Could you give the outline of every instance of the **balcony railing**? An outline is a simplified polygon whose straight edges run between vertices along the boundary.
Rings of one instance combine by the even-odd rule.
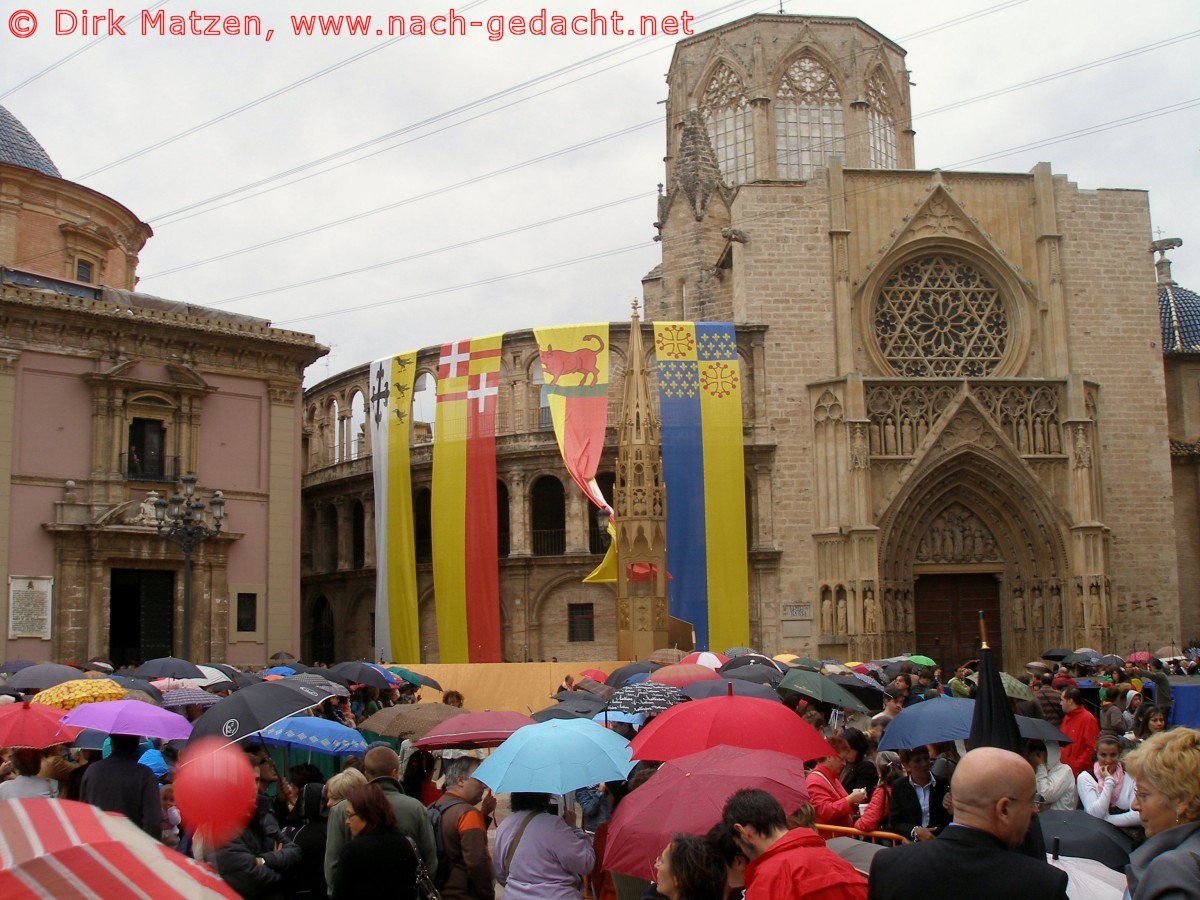
[[[161,457],[142,459],[137,454],[126,453],[121,456],[121,473],[125,479],[134,481],[168,483],[174,484],[180,477],[179,457]]]
[[[560,528],[556,529],[546,529],[540,530],[536,529],[532,531],[532,548],[534,556],[556,556],[565,554],[565,529]]]

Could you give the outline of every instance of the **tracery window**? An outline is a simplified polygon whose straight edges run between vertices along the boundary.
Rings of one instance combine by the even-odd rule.
[[[869,149],[868,166],[872,168],[895,169],[898,161],[895,121],[891,109],[891,104],[886,83],[877,69],[868,79],[866,88],[868,108],[867,112]]]
[[[707,126],[709,138],[716,155],[720,171],[725,182],[732,185],[742,184],[753,180],[755,163],[751,104],[741,80],[728,66],[722,64],[715,72],[705,92],[701,105]]]
[[[1000,292],[974,264],[947,254],[934,254],[906,262],[885,281],[876,298],[873,311],[874,327],[881,352],[896,372],[908,377],[982,377],[994,371],[1006,355],[1013,329]]]
[[[776,141],[776,172],[778,178],[809,179],[815,167],[823,166],[828,155],[844,153],[844,127],[841,97],[832,75],[821,63],[810,57],[802,57],[792,63],[781,79],[774,105]]]

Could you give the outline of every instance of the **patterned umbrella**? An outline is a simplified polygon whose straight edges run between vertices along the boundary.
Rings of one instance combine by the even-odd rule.
[[[317,717],[300,715],[283,719],[261,732],[263,742],[270,745],[304,749],[330,755],[345,755],[366,753],[368,743],[357,730],[333,721]]]
[[[652,652],[648,657],[646,661],[653,662],[664,666],[679,662],[686,655],[685,652],[676,648],[662,648]]]
[[[659,684],[652,682],[646,682],[639,684],[627,685],[617,690],[609,700],[606,709],[650,715],[656,715],[686,700],[680,688],[671,685]]]
[[[748,647],[740,646],[728,648],[723,651],[723,655],[731,659],[747,655],[755,654],[758,652]]]
[[[341,697],[349,697],[350,693],[349,689],[335,682],[329,680],[314,672],[304,672],[292,676],[288,676],[292,681],[312,685],[328,691],[334,695]]]
[[[180,688],[164,693],[162,700],[162,706],[167,709],[174,710],[181,710],[192,705],[196,705],[206,709],[214,705],[222,699],[214,694],[195,688]]]
[[[36,798],[12,800],[0,805],[0,858],[5,862],[0,874],[0,896],[15,898],[38,897],[90,897],[123,898],[143,897],[238,898],[238,894],[224,884],[210,868],[170,849],[153,839],[124,816],[110,815],[90,805],[73,801]]]
[[[125,699],[125,689],[112,680],[104,678],[86,678],[68,681],[42,691],[32,698],[31,702],[66,710],[70,710],[84,703]]]
[[[425,735],[433,726],[454,716],[467,714],[467,710],[438,703],[421,703],[419,704],[404,704],[385,708],[375,713],[359,724],[359,731],[370,731],[380,735],[398,740],[410,739],[416,740]]]
[[[1000,672],[999,674],[1004,693],[1008,697],[1020,700],[1033,700],[1033,695],[1029,686],[1022,683],[1018,679],[1006,672]],[[974,683],[978,683],[980,673],[976,672],[969,676],[967,680]]]

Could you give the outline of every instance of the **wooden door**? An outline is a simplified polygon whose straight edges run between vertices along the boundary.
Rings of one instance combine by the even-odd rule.
[[[1003,659],[999,582],[992,573],[964,573],[960,574],[927,574],[919,576],[915,585],[915,610],[916,652],[932,658],[942,665],[944,680],[952,677],[953,669],[964,661],[977,658],[980,645],[979,613],[983,613],[988,642],[998,660]]]

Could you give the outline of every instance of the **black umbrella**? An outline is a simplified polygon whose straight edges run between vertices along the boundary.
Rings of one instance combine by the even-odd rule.
[[[1039,718],[1023,716],[1016,716],[1016,720],[1021,737],[1027,740],[1035,740],[1045,742],[1055,742],[1061,744],[1073,743],[1071,739],[1049,722]]]
[[[783,673],[773,665],[769,666],[761,664],[742,666],[720,672],[724,678],[732,679],[766,685],[774,685],[779,683],[784,677]]]
[[[781,702],[783,698],[769,685],[741,679],[722,679],[717,681],[707,680],[693,682],[682,689],[682,694],[691,699],[702,699],[729,695],[732,688],[732,696],[746,696]]]
[[[329,668],[328,672],[346,679],[350,682],[377,688],[381,690],[389,690],[392,686],[380,670],[363,662],[350,661],[337,664]],[[325,672],[317,672],[328,677]]]
[[[86,676],[82,671],[73,667],[54,663],[43,663],[23,668],[7,680],[7,686],[21,691],[38,690],[44,690],[70,680],[82,679]]]
[[[1114,654],[1107,654],[1099,658],[1098,665],[1103,666],[1114,666],[1124,668],[1126,664],[1123,658]]]
[[[295,660],[298,658],[286,651],[278,651],[270,656],[269,659],[278,661],[281,660]]]
[[[649,673],[661,668],[659,664],[647,661],[641,661],[624,665],[614,670],[605,681],[609,686],[618,687],[624,685],[629,677],[642,673]]]
[[[1043,659],[1056,662],[1061,661],[1073,652],[1069,649],[1065,648],[1052,648],[1044,652],[1041,657]]]
[[[1057,840],[1057,852],[1061,855],[1093,859],[1118,872],[1123,872],[1133,848],[1133,841],[1125,832],[1100,818],[1093,817],[1084,810],[1048,810],[1038,814],[1037,819],[1040,823],[1047,850],[1054,852]]]
[[[681,690],[675,686],[646,682],[624,686],[616,691],[608,701],[607,708],[611,710],[649,715],[656,715],[677,704],[687,700]]]
[[[536,722],[540,723],[555,719],[578,719],[585,718],[590,719],[595,713],[590,714],[567,708],[562,704],[556,704],[531,714],[531,718]]]
[[[138,667],[132,674],[137,677],[145,679],[158,678],[197,679],[204,679],[204,674],[195,664],[183,659],[172,657],[165,657],[149,660]]]
[[[264,679],[251,673],[237,672],[233,678],[235,685],[239,690],[256,684],[264,683]]]
[[[426,686],[439,691],[443,690],[442,685],[430,676],[417,672],[413,672],[420,680],[421,685]]]
[[[775,661],[761,654],[749,653],[729,659],[731,660],[717,670],[722,676],[743,666],[762,665],[774,668],[781,672],[786,671],[787,667],[781,665]]]
[[[1066,665],[1081,665],[1090,667],[1094,667],[1100,665],[1100,655],[1089,652],[1071,652],[1061,661]]]
[[[1021,753],[1024,745],[992,652],[984,638],[979,659],[978,683],[971,728],[967,743],[968,749],[986,746],[995,747]],[[980,627],[983,631],[983,613],[980,612]]]
[[[598,708],[602,708],[605,704],[604,700],[595,694],[583,691],[560,690],[552,698],[561,703],[562,702],[576,700],[583,704],[593,705]]]
[[[300,684],[284,684],[282,680],[248,686],[225,698],[211,707],[194,722],[192,739],[208,736],[222,737],[232,742],[244,739],[274,724],[282,719],[318,705],[332,694],[315,686]]]
[[[135,677],[119,675],[110,675],[105,678],[114,682],[126,690],[134,690],[143,692],[153,701],[161,705],[162,693],[149,682]]]

